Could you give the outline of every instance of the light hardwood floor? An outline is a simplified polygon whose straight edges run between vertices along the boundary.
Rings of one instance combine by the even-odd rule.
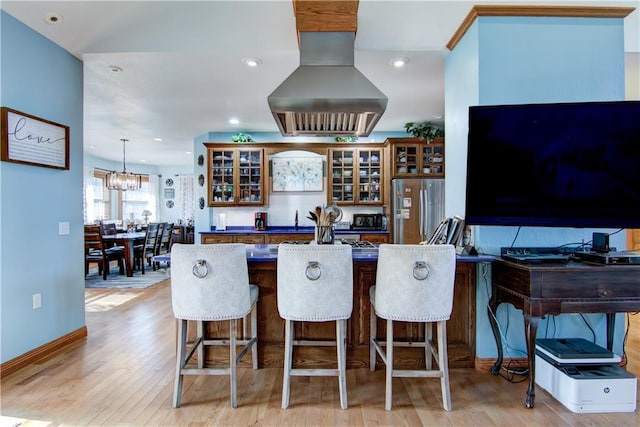
[[[290,408],[281,410],[282,369],[266,368],[255,371],[244,367],[239,370],[237,410],[230,407],[228,378],[216,376],[186,377],[184,386],[183,407],[174,410],[171,405],[175,364],[175,325],[171,310],[169,282],[148,289],[126,291],[86,290],[88,339],[4,378],[1,385],[1,424],[22,420],[24,426],[58,425],[73,426],[119,426],[168,425],[172,426],[239,425],[309,426],[324,425],[373,426],[387,425],[488,426],[522,426],[529,425],[552,426],[639,426],[639,413],[579,414],[571,412],[542,389],[537,388],[535,409],[526,409],[523,403],[527,382],[511,383],[501,377],[469,369],[451,369],[452,413],[443,412],[438,379],[394,378],[394,404],[391,412],[384,411],[384,370],[371,372],[367,369],[348,370],[348,389],[349,409],[341,410],[339,402],[337,378],[292,378]],[[633,317],[627,352],[630,361],[627,368],[640,375],[640,316]]]

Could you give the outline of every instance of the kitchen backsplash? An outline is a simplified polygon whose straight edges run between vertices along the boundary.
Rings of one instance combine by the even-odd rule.
[[[326,205],[326,193],[302,193],[298,194],[286,193],[270,193],[269,198],[269,206],[241,207],[217,208],[210,208],[210,222],[212,226],[217,226],[218,214],[224,213],[226,218],[226,226],[254,226],[254,213],[258,211],[269,213],[267,226],[294,226],[295,213],[298,209],[299,227],[314,226],[314,222],[307,218],[309,212],[317,206]],[[353,213],[382,213],[382,207],[343,207],[343,221],[351,222]]]

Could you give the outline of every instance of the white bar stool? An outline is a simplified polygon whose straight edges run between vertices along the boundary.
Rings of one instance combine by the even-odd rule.
[[[173,244],[171,252],[171,291],[173,312],[178,321],[178,338],[173,406],[179,408],[181,401],[183,375],[229,375],[231,388],[231,407],[237,408],[237,364],[251,348],[253,369],[258,369],[257,306],[259,290],[257,286],[249,284],[245,244],[209,244],[205,245]],[[208,368],[204,366],[204,346],[217,346],[228,346],[230,351],[230,362],[227,368]],[[222,321],[229,320],[229,339],[206,339],[203,326],[205,321]],[[187,349],[187,328],[188,320],[197,321],[196,341]],[[245,327],[243,339],[236,339],[237,319],[244,319],[243,327],[250,315],[251,329],[249,337]],[[195,351],[198,351],[198,366],[187,366]],[[243,346],[240,353],[236,354],[238,344]]]
[[[339,376],[340,405],[344,410],[348,407],[346,389],[346,326],[353,309],[353,277],[352,248],[348,245],[310,245],[280,244],[278,249],[277,272],[277,303],[279,314],[285,321],[285,349],[283,383],[282,408],[286,409],[289,405],[291,376]],[[294,368],[292,362],[294,345],[302,346],[327,345],[327,342],[337,346],[337,361],[338,369],[308,369]],[[336,321],[336,343],[326,341],[294,340],[294,321],[316,322]]]
[[[451,411],[447,348],[446,323],[452,312],[456,259],[454,245],[417,245],[381,244],[379,248],[376,281],[376,285],[370,288],[370,370],[375,371],[377,352],[386,366],[385,410],[392,410],[392,377],[440,377],[443,406],[446,411]],[[425,347],[425,370],[397,370],[393,368],[393,346]],[[394,341],[393,332],[393,321],[414,322],[425,323],[425,342],[421,343]],[[377,342],[377,316],[386,320],[386,343]],[[432,324],[437,323],[437,348],[433,345]],[[437,360],[438,369],[432,369],[432,357]]]

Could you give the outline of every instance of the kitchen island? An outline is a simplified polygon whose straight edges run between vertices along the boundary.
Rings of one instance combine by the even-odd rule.
[[[247,253],[250,283],[260,286],[260,295],[258,305],[258,346],[260,367],[283,367],[284,321],[279,316],[277,306],[277,244],[247,244]],[[467,256],[458,258],[456,269],[453,312],[447,324],[449,367],[475,367],[476,266],[478,262],[492,262],[492,257]],[[354,248],[353,253],[354,270],[353,311],[347,326],[347,368],[369,367],[369,288],[375,284],[377,261],[377,249],[363,248]],[[310,368],[326,366],[326,361],[335,359],[335,347],[296,347],[294,353],[294,364]],[[306,322],[295,322],[295,339],[318,340],[335,340],[335,322],[316,323]],[[424,366],[424,350],[419,348],[398,348],[395,352],[395,366],[402,368],[418,368]],[[403,322],[394,322],[394,334],[396,338],[415,342],[424,340],[424,329],[418,324]],[[206,326],[210,336],[223,337],[228,336],[228,322],[211,322]],[[209,348],[206,357],[208,361],[224,363],[228,358],[228,351],[223,348]],[[379,339],[384,337],[385,321],[378,318]],[[241,365],[250,366],[250,358],[245,358]],[[238,337],[243,335],[239,326]]]

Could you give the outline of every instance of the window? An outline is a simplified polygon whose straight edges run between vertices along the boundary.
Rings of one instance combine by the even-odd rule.
[[[121,196],[120,208],[118,214],[123,221],[141,223],[144,219],[142,213],[145,210],[150,210],[157,218],[157,198],[158,189],[157,181],[154,186],[153,182],[158,180],[150,179],[153,177],[143,177],[141,190],[120,192]]]
[[[106,172],[95,170],[89,180],[85,188],[86,200],[86,222],[91,223],[100,220],[111,219],[111,192],[105,187]]]
[[[158,176],[151,175],[143,178],[141,189],[136,191],[122,191],[108,190],[105,185],[108,171],[86,167],[85,172],[84,205],[85,223],[93,223],[104,220],[113,220],[120,226],[126,226],[127,222],[133,221],[141,224],[144,220],[142,212],[149,209],[157,218],[158,212]]]

